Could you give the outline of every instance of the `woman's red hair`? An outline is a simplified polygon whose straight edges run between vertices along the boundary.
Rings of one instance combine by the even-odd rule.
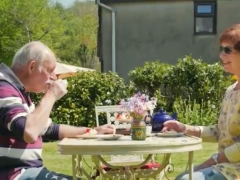
[[[220,37],[220,43],[226,42],[234,44],[233,45],[234,49],[237,49],[235,50],[240,51],[240,24],[235,24],[225,30],[223,32]]]

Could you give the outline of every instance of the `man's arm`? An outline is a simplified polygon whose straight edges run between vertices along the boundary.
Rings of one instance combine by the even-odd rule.
[[[76,127],[68,125],[61,124],[59,127],[59,138],[60,140],[67,137],[76,137],[77,135],[81,135],[87,132],[88,128],[89,129],[91,128],[81,127]]]
[[[0,116],[0,124],[1,124],[10,131],[14,133],[17,137],[22,139],[28,143],[34,143],[37,139],[42,133],[47,126],[50,113],[52,109],[53,105],[57,99],[61,98],[63,95],[67,93],[66,88],[67,85],[63,83],[59,80],[56,80],[47,91],[37,107],[30,113],[22,103],[22,100],[19,96],[19,92],[13,87],[9,84],[5,82],[1,82],[0,87],[0,109],[1,107]]]
[[[60,79],[55,81],[49,86],[44,96],[37,107],[32,113],[28,114],[26,118],[26,122],[24,134],[24,140],[29,143],[34,142],[35,142],[38,137],[39,136],[40,136],[46,127],[47,126],[51,110],[55,101],[59,99],[67,93],[67,84],[68,83],[63,80]]]
[[[24,106],[20,97],[18,93],[12,86],[7,84],[6,86],[0,86],[0,92],[5,92],[0,94],[0,109],[1,107],[0,116],[0,123],[6,128],[10,131],[18,138],[28,143],[32,143],[36,141],[39,135],[43,132],[47,125],[49,115],[53,105],[54,101],[51,95],[46,94],[42,100],[40,104],[32,113],[28,114],[28,110]]]
[[[50,113],[54,104],[56,100],[56,98],[52,91],[47,91],[43,98],[42,99],[39,104],[34,111],[26,116],[25,128],[24,129],[23,138],[27,143],[31,143],[35,142],[38,137],[43,131],[46,127]]]
[[[62,140],[63,138],[70,137],[76,137],[77,135],[81,135],[87,132],[88,128],[89,129],[91,128],[81,127],[76,127],[68,125],[62,125],[64,124],[59,125],[57,124],[51,123],[47,130],[43,135],[42,137],[45,139],[54,140]]]
[[[59,140],[59,125],[57,124],[52,123],[47,127],[46,131],[42,134],[43,139],[54,140]]]
[[[92,128],[82,127],[76,127],[68,125],[64,125],[64,124],[59,125],[52,123],[47,130],[43,136],[43,138],[45,138],[51,140],[62,140],[63,138],[72,137],[76,137],[77,135],[81,135],[86,133],[90,131],[91,129]],[[94,128],[97,132],[99,134],[112,134],[114,131],[114,127],[111,125],[106,124],[106,125],[101,126]]]

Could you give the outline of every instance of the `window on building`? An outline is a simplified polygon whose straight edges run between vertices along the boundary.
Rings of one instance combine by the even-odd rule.
[[[203,1],[205,2],[196,1],[198,2],[194,2],[194,33],[197,34],[216,34],[216,2],[209,2]]]

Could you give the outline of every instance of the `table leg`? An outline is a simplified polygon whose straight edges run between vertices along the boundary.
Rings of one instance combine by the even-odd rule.
[[[193,171],[194,167],[193,162],[193,151],[190,151],[189,154],[189,160],[188,161],[189,165],[188,163],[189,169],[189,180],[193,180]]]
[[[77,180],[77,171],[76,167],[77,163],[76,160],[77,156],[76,155],[72,155],[72,168],[73,180]]]
[[[88,180],[92,180],[92,178],[90,174],[84,169],[82,164],[83,156],[82,155],[78,155],[77,162],[78,160],[77,164],[78,162],[78,166],[79,170],[78,168],[78,173],[81,173],[77,175],[79,175],[83,176],[81,175],[84,174]]]

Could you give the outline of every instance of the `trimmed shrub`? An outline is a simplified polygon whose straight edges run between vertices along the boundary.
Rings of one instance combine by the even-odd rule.
[[[195,59],[190,56],[186,56],[185,58],[179,59],[177,64],[174,66],[172,66],[168,73],[165,74],[164,81],[162,82],[164,89],[163,94],[168,97],[170,106],[171,104],[172,106],[174,102],[177,98],[181,98],[189,100],[187,102],[191,103],[195,102],[199,104],[204,108],[208,108],[208,101],[212,102],[218,108],[222,100],[222,97],[226,89],[231,83],[231,77],[225,75],[221,65],[219,63],[209,64],[204,62],[200,59]]]
[[[135,85],[137,89],[144,90],[148,92],[159,99],[158,104],[159,106],[163,106],[166,110],[170,112],[174,110],[174,104],[177,99],[181,98],[185,103],[190,104],[187,106],[192,107],[196,104],[200,105],[200,108],[206,109],[211,108],[208,103],[210,102],[218,109],[219,109],[223,94],[226,89],[231,83],[231,77],[224,74],[222,67],[219,63],[209,64],[205,63],[200,59],[195,59],[190,56],[186,56],[185,58],[179,59],[177,64],[175,65],[162,64],[158,61],[152,62],[146,62],[143,67],[139,67],[134,70],[129,72],[129,76]]]
[[[173,65],[162,63],[159,62],[161,61],[157,61],[153,62],[146,62],[144,66],[142,67],[138,67],[134,70],[130,71],[128,75],[129,75],[130,80],[133,82],[136,89],[142,92],[147,94],[151,97],[153,97],[154,96],[156,91],[159,90],[161,90],[162,82],[164,81],[165,75],[166,74],[168,73],[172,66]]]

